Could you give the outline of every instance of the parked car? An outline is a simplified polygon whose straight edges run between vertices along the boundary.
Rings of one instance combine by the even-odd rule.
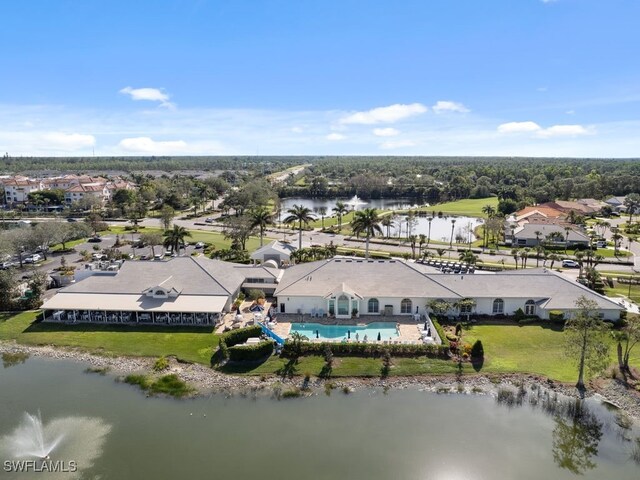
[[[572,260],[566,259],[562,261],[562,267],[569,268],[579,268],[579,264],[576,261]]]
[[[99,235],[97,235],[88,239],[88,242],[93,243],[97,243],[102,241],[102,240]]]
[[[204,242],[197,242],[195,245],[195,249],[199,249],[204,248],[205,245]]]
[[[214,219],[210,217],[207,217],[205,220],[206,223],[213,223],[214,221]]]
[[[42,260],[42,256],[38,254],[32,254],[34,255],[30,255],[23,259],[23,263],[36,263],[41,260]]]
[[[0,270],[6,270],[15,266],[16,265],[14,262],[10,261],[7,261],[0,263]]]
[[[596,242],[596,247],[599,248],[606,248],[607,246],[607,242],[605,240],[601,240]]]
[[[78,219],[70,217],[68,219],[67,217],[67,222],[71,223],[78,222]]]

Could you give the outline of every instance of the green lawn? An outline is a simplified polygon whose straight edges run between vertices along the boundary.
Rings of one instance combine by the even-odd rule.
[[[32,324],[36,316],[35,312],[29,311],[13,315],[9,313],[0,313],[0,340],[15,340],[20,343],[31,345],[50,345],[75,347],[88,351],[110,356],[153,356],[174,355],[180,359],[209,365],[214,348],[217,348],[219,336],[207,329],[159,327],[141,327],[137,330],[133,327],[97,325],[63,325],[39,323]]]
[[[138,329],[124,326],[31,324],[36,317],[36,312],[24,312],[16,315],[5,313],[0,314],[0,340],[15,340],[20,343],[30,345],[51,345],[73,347],[106,355],[139,356],[155,357],[173,355],[183,360],[208,365],[220,337],[206,329],[155,327],[146,326]],[[465,363],[462,371],[467,374],[480,373],[506,374],[511,373],[526,373],[537,374],[565,382],[572,382],[577,379],[575,363],[563,356],[563,332],[556,327],[551,325],[477,324],[464,331],[463,340],[472,343],[477,339],[482,339],[485,351],[485,359],[481,369]],[[297,364],[275,356],[258,365],[227,366],[221,370],[230,373],[257,375],[268,374],[319,375],[325,363],[321,356],[303,357]],[[457,372],[457,364],[452,361],[422,358],[393,358],[390,375],[424,375],[453,374]],[[334,357],[335,361],[332,376],[380,376],[382,364],[380,359],[352,357]],[[640,345],[632,351],[631,364],[640,368]],[[611,340],[611,363],[615,363],[615,347]]]
[[[631,290],[628,284],[620,284],[615,281],[613,288],[606,286],[604,290],[606,296],[614,297],[619,296],[623,296],[628,298],[632,301],[636,303],[640,303],[640,285],[631,285]],[[631,295],[629,297],[629,290]]]
[[[224,238],[223,234],[219,232],[189,229],[191,236],[185,240],[190,243],[199,242],[207,243],[213,245],[217,249],[225,249],[230,248],[231,244],[230,240]],[[246,248],[250,253],[260,247],[260,241],[259,237],[250,237],[247,242]],[[131,231],[127,231],[123,227],[111,226],[108,231],[113,234],[128,235],[130,240]],[[152,232],[162,232],[162,229],[154,227],[147,227],[139,230],[139,233]],[[264,244],[268,243],[275,239],[264,236]],[[127,238],[126,236],[122,238]]]
[[[470,216],[475,217],[484,217],[485,215],[482,211],[483,206],[490,205],[497,209],[498,201],[498,197],[489,197],[491,198],[475,199],[466,199],[429,206],[427,211],[432,211],[441,212],[445,214]]]
[[[463,333],[463,340],[472,343],[478,338],[482,341],[485,352],[485,360],[481,372],[486,373],[531,373],[543,375],[559,381],[570,382],[577,380],[576,367],[572,360],[566,358],[563,354],[563,334],[558,328],[550,325],[476,325]],[[631,364],[640,368],[640,346],[632,351]],[[611,363],[616,361],[613,341],[611,341]]]

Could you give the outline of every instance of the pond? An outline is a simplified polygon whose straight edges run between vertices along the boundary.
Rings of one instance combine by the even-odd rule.
[[[329,397],[321,393],[310,398],[279,400],[266,396],[250,397],[217,395],[189,400],[146,398],[136,387],[114,382],[113,377],[82,373],[86,365],[67,361],[32,358],[20,364],[0,369],[0,470],[22,450],[44,446],[50,451],[48,461],[76,462],[77,474],[13,474],[3,469],[1,478],[69,478],[138,479],[256,478],[267,479],[488,479],[639,479],[640,466],[630,459],[639,429],[621,429],[615,422],[615,414],[591,399],[582,411],[556,409],[552,415],[528,404],[512,408],[488,395],[436,394],[410,389],[388,391],[362,389],[348,396],[336,390]],[[41,414],[43,441],[25,442],[38,428],[38,410]]]
[[[332,211],[337,201],[341,200],[347,203],[351,202],[349,209],[376,208],[382,210],[399,210],[418,207],[413,199],[378,199],[362,200],[355,197],[348,199],[313,199],[298,197],[281,199],[282,217],[286,216],[286,211],[296,205],[302,205],[312,210],[316,216],[320,219],[320,208],[326,208],[326,217],[334,215]],[[460,216],[436,216],[431,221],[431,233],[430,237],[432,240],[448,242],[451,240],[451,221],[455,219],[454,232],[454,243],[458,239],[458,243],[467,243],[476,239],[473,230],[479,225],[483,225],[483,219],[474,217]],[[407,225],[406,214],[397,214],[395,218],[394,224],[389,230],[390,236],[407,238],[408,234],[421,235],[419,234],[429,235],[429,223],[427,215],[415,217],[411,225]],[[383,234],[387,237],[387,229],[383,227]],[[437,205],[432,208],[437,213]]]

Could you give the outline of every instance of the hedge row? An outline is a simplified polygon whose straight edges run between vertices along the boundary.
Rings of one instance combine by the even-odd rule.
[[[253,361],[262,359],[273,354],[274,346],[274,342],[271,340],[268,340],[252,345],[233,346],[228,348],[229,361]]]
[[[393,357],[412,357],[425,356],[433,358],[448,358],[449,346],[441,345],[415,344],[417,345],[393,344],[386,345],[382,344],[354,343],[320,343],[302,342],[299,351],[301,356],[310,355],[322,356],[325,352],[325,349],[328,345],[333,355],[338,356],[381,357],[387,350]],[[296,356],[296,352],[293,347],[291,342],[286,342],[281,353],[282,357],[292,358]]]
[[[447,348],[447,351],[450,345],[449,339],[447,338],[443,328],[442,327],[439,322],[435,318],[431,317],[431,320],[442,342],[442,346]]]
[[[223,335],[222,340],[227,347],[231,347],[237,344],[245,343],[247,339],[255,337],[260,337],[262,333],[262,328],[258,325],[233,330]]]

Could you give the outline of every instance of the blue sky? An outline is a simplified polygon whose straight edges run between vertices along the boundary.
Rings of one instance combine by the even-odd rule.
[[[637,0],[587,0],[257,1],[175,1],[24,0],[0,2],[0,66],[0,151],[15,155],[87,155],[216,154],[502,155],[640,157],[640,39],[636,33],[640,4]]]

